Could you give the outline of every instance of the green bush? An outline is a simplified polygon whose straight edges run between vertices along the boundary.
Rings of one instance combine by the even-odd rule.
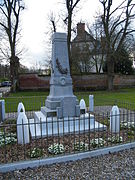
[[[30,152],[29,156],[32,158],[37,158],[42,156],[43,154],[43,150],[39,148],[35,148]]]
[[[104,145],[106,141],[102,138],[95,138],[97,139],[92,139],[90,142],[90,143],[93,148],[97,147],[101,147],[104,146]]]
[[[77,151],[84,151],[88,150],[88,144],[81,141],[82,142],[76,142],[74,145],[74,150]]]
[[[48,150],[50,154],[54,154],[55,155],[59,154],[64,153],[65,149],[63,145],[58,143],[56,143],[52,144],[51,146],[49,146]]]
[[[123,137],[118,135],[115,136],[115,135],[111,137],[108,137],[108,142],[117,143],[119,143],[123,141]]]
[[[6,135],[4,132],[0,132],[0,147],[7,145],[16,143],[17,141],[16,134],[11,133]]]

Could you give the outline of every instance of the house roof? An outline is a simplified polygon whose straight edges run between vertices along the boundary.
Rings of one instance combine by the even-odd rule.
[[[77,36],[73,39],[72,43],[87,42],[95,41],[95,40],[85,29],[85,23],[78,23],[77,26]]]

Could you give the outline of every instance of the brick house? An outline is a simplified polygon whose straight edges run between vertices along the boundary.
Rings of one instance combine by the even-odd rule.
[[[99,72],[97,71],[103,72],[101,62],[101,58],[102,56],[100,48],[100,41],[94,39],[85,29],[85,23],[78,23],[77,26],[77,33],[76,37],[72,40],[71,45],[71,49],[72,65],[74,68],[80,72],[85,73],[90,73],[88,72],[94,73]],[[100,66],[101,64],[101,68]]]

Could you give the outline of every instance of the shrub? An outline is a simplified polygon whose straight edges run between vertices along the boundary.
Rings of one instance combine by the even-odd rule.
[[[122,122],[121,124],[121,128],[124,129],[130,129],[134,131],[135,131],[135,123],[133,122]]]
[[[97,139],[92,139],[90,142],[91,146],[95,148],[95,147],[99,146],[97,147],[101,147],[104,146],[105,142],[106,141],[102,138],[95,138]]]
[[[88,150],[88,144],[81,141],[82,142],[76,142],[74,146],[74,150],[77,151],[84,151]]]
[[[39,148],[34,148],[30,153],[30,157],[33,158],[41,157],[43,154],[43,150]]]
[[[108,137],[108,141],[114,143],[119,143],[123,141],[123,140],[122,136],[116,135],[117,136]]]
[[[49,146],[48,150],[50,154],[54,154],[55,155],[63,153],[65,150],[65,149],[63,145],[58,143],[56,143],[52,144],[51,146]]]
[[[4,132],[0,132],[0,147],[5,145],[12,144],[16,143],[17,141],[16,134],[11,133],[6,135]]]

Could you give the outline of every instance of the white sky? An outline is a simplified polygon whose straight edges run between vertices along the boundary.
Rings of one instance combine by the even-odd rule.
[[[22,15],[22,33],[23,39],[22,37],[22,42],[26,50],[25,57],[21,62],[23,64],[30,67],[36,65],[37,62],[37,65],[39,61],[45,61],[45,60],[48,56],[48,42],[50,37],[46,35],[46,32],[48,32],[50,28],[48,18],[48,14],[50,14],[50,12],[55,12],[56,15],[57,13],[62,14],[62,10],[63,10],[63,14],[66,10],[64,3],[63,5],[64,0],[37,0],[24,0],[26,8]],[[101,6],[99,0],[82,0],[83,4],[81,5],[81,9],[79,9],[75,18],[76,18],[76,24],[81,21],[82,22],[91,22],[94,16]],[[66,30],[65,30],[60,27],[57,31],[61,32],[66,32]],[[119,0],[115,0],[115,2],[121,1]]]
[[[46,35],[46,32],[48,32],[50,28],[48,18],[48,14],[52,11],[57,13],[61,13],[62,10],[64,5],[62,4],[63,0],[51,0],[47,1],[43,0],[24,0],[26,8],[22,15],[22,41],[23,45],[27,51],[26,50],[25,57],[21,62],[23,64],[30,67],[31,66],[35,66],[40,61],[45,61],[48,55],[48,47],[47,49],[48,44],[45,42],[48,42],[50,37]],[[80,21],[86,22],[86,18],[90,23],[91,18],[94,16],[95,12],[98,8],[98,5],[100,5],[99,0],[83,0],[83,4],[80,10],[79,8],[77,14],[76,19],[77,17],[76,23]],[[56,31],[64,32],[65,30],[61,28],[60,28]]]

